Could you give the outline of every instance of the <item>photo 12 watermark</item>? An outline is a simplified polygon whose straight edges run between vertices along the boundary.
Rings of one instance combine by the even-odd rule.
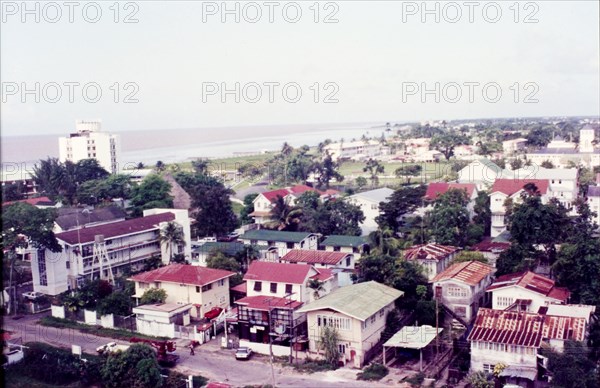
[[[91,81],[86,82],[68,81],[60,82],[1,82],[1,91],[2,103],[7,103],[11,101],[17,101],[23,103],[77,103],[81,102],[90,103],[97,103],[101,101],[111,101],[115,103],[139,103],[137,96],[140,89],[139,85],[135,82],[124,82],[102,83]]]
[[[294,24],[305,20],[315,23],[321,23],[330,24],[339,22],[338,16],[340,9],[339,3],[335,2],[281,2],[275,1],[253,2],[228,1],[214,2],[202,2],[202,23],[218,22],[219,23],[277,23],[281,22]]]
[[[139,23],[139,15],[140,7],[138,2],[111,2],[107,1],[93,2],[65,1],[61,2],[21,1],[3,1],[0,6],[2,23],[72,23],[81,22],[94,24],[104,20],[110,21],[116,23]]]
[[[278,103],[282,102],[289,103],[297,103],[303,100],[309,100],[315,103],[339,103],[337,96],[340,89],[339,85],[334,82],[315,82],[311,84],[304,84],[292,81],[287,82],[269,81],[261,82],[248,82],[244,83],[236,82],[229,83],[225,82],[202,82],[202,103],[214,102],[218,101],[222,103]]]
[[[496,1],[449,1],[445,2],[439,1],[403,1],[401,5],[402,9],[401,14],[402,23],[446,23],[453,24],[462,22],[471,23],[482,22],[495,24],[501,21],[506,20],[516,23],[522,23],[526,24],[539,23],[538,15],[539,17],[540,6],[538,2],[506,1],[494,2]]]
[[[471,103],[479,102],[494,103],[498,103],[502,101],[509,100],[515,103],[525,103],[530,104],[539,102],[537,95],[540,89],[539,85],[535,82],[516,82],[504,85],[494,81],[483,82],[475,81],[465,81],[463,82],[403,82],[401,87],[402,103],[418,101],[422,103],[462,103],[466,102]]]

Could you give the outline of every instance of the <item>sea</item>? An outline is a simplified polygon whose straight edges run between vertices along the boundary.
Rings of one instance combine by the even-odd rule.
[[[120,164],[127,165],[142,163],[153,166],[159,160],[165,163],[185,162],[199,158],[220,158],[256,154],[280,149],[285,141],[293,147],[299,147],[303,145],[314,146],[327,139],[334,141],[360,139],[363,135],[379,137],[385,130],[385,123],[370,123],[316,124],[226,127],[140,130],[132,131],[106,131],[120,135],[121,145]],[[25,136],[3,136],[0,143],[2,171],[29,170],[40,160],[49,157],[58,157],[58,138],[67,134],[66,130],[64,134]]]

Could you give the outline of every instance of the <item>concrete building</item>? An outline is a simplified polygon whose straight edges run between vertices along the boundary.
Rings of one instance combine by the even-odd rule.
[[[547,203],[549,199],[549,180],[529,179],[520,180],[510,179],[497,179],[492,186],[490,197],[490,209],[492,214],[491,231],[491,237],[494,238],[506,231],[506,222],[505,218],[506,210],[506,203],[507,199],[513,200],[513,204],[522,203],[521,194],[526,191],[525,186],[531,184],[536,185],[543,204]]]
[[[458,183],[474,183],[479,191],[487,189],[493,185],[496,179],[501,177],[504,171],[503,169],[488,159],[479,159],[481,160],[474,161],[462,169],[458,173]]]
[[[62,207],[58,209],[58,215],[55,221],[54,233],[58,233],[80,229],[86,227],[90,227],[117,222],[125,221],[127,214],[120,206],[111,206],[96,208],[92,208]]]
[[[168,303],[162,304],[151,304],[135,307],[132,310],[136,317],[136,328],[139,333],[152,336],[161,336],[171,338],[175,338],[175,325],[184,326],[190,324],[190,312],[193,306],[190,304]]]
[[[89,121],[79,120],[76,123],[76,132],[68,134],[68,136],[59,138],[59,160],[62,162],[70,161],[74,163],[84,159],[96,159],[103,168],[110,173],[114,174],[119,171],[118,160],[120,152],[120,145],[119,136],[102,131],[100,120],[93,120]]]
[[[435,276],[432,281],[434,289],[441,288],[441,303],[453,312],[457,316],[461,318],[468,323],[472,321],[475,317],[479,308],[486,305],[488,301],[488,296],[486,293],[486,289],[492,282],[493,267],[476,261],[470,261],[454,264]]]
[[[439,273],[445,270],[448,265],[460,250],[460,248],[452,246],[447,246],[431,243],[414,246],[403,251],[404,259],[408,261],[414,261],[421,265],[424,269],[428,280],[432,280]]]
[[[363,236],[330,235],[319,245],[329,252],[336,252],[353,253],[355,262],[357,262],[363,254],[370,254],[370,247],[367,238]]]
[[[230,307],[229,288],[229,278],[236,274],[228,271],[184,264],[173,264],[135,275],[128,279],[135,282],[135,291],[134,298],[139,299],[148,289],[156,288],[165,290],[167,295],[166,303],[179,304],[190,304],[191,316],[197,318],[201,318],[210,310],[215,307],[226,309]]]
[[[72,230],[55,234],[62,251],[57,253],[46,249],[38,249],[32,257],[32,271],[34,291],[49,295],[55,295],[77,287],[87,280],[100,278],[110,280],[123,273],[125,269],[138,270],[143,268],[145,261],[154,256],[160,257],[167,264],[170,258],[166,246],[161,246],[159,238],[161,228],[169,222],[174,221],[186,226],[187,211],[171,209],[153,209],[146,212],[143,217],[91,227]]]
[[[588,125],[580,130],[579,144],[567,142],[560,138],[555,138],[547,147],[529,153],[525,156],[535,165],[540,165],[545,161],[551,162],[555,167],[566,168],[572,163],[590,168],[600,165],[600,149],[596,147],[595,133],[595,129]]]
[[[296,232],[278,231],[263,229],[257,230],[249,230],[238,238],[246,245],[261,246],[266,246],[271,255],[267,257],[276,260],[285,255],[289,250],[293,249],[318,250],[318,237],[315,233],[301,232]]]
[[[378,140],[365,140],[367,141],[359,140],[361,141],[345,142],[340,142],[332,143],[324,147],[324,152],[328,153],[334,161],[343,160],[354,160],[359,161],[371,158],[375,158],[389,154],[389,147],[382,145]]]
[[[380,341],[385,325],[387,314],[394,309],[396,299],[402,296],[404,292],[372,281],[342,287],[319,299],[300,308],[297,313],[306,313],[309,342],[309,356],[314,357],[323,357],[323,351],[319,349],[318,343],[321,336],[321,330],[325,327],[335,328],[338,332],[339,338],[340,361],[353,367],[362,368],[375,354],[371,351]]]
[[[563,349],[565,341],[570,340],[581,341],[585,340],[586,332],[585,318],[553,316],[544,314],[522,312],[502,311],[480,308],[473,327],[468,337],[471,350],[471,371],[483,371],[487,373],[492,373],[496,364],[500,363],[506,365],[502,375],[516,380],[529,386],[538,378],[538,353],[543,343],[559,351]]]
[[[547,306],[553,304],[566,304],[570,296],[570,292],[566,288],[556,287],[554,281],[541,275],[526,270],[525,272],[504,275],[499,277],[487,288],[486,292],[491,293],[492,307],[495,310],[505,310],[514,307],[521,311],[533,312],[537,313],[541,307]]]
[[[387,202],[394,192],[394,190],[386,187],[363,192],[352,195],[346,198],[349,202],[358,206],[362,210],[365,217],[364,221],[360,225],[362,231],[362,235],[367,235],[378,228],[378,225],[375,220],[380,214],[379,204],[382,202]]]
[[[513,139],[504,141],[502,142],[503,150],[505,156],[511,156],[519,152],[520,151],[525,150],[527,142],[527,139],[523,138],[516,138],[518,139]]]

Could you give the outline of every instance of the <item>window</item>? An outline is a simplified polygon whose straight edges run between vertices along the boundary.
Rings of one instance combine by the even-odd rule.
[[[201,290],[200,286],[196,286],[195,289],[196,289],[196,293],[200,293],[201,291]]]
[[[285,287],[285,293],[288,294],[292,294],[293,292],[293,285],[291,284],[286,284]]]
[[[317,326],[322,327],[330,327],[341,330],[351,330],[351,322],[350,318],[331,316],[321,315],[317,315]]]
[[[68,260],[66,260],[66,269],[70,269],[70,261]]]
[[[374,314],[374,315],[370,317],[370,323],[375,323],[377,318],[376,314]]]
[[[453,287],[451,286],[447,288],[447,290],[448,296],[453,297],[467,297],[467,290],[463,288],[459,287]]]
[[[212,284],[213,283],[202,286],[202,292],[205,292],[212,289]]]
[[[273,293],[277,293],[277,283],[270,283],[270,292]]]
[[[483,370],[485,373],[492,374],[494,370],[494,365],[490,364],[483,364]]]
[[[346,353],[346,348],[345,344],[340,344],[338,345],[339,349],[339,353],[342,355]]]
[[[350,256],[346,258],[346,267],[350,267],[351,263],[351,258]]]
[[[294,247],[294,243],[292,242],[288,242],[287,241],[286,246],[289,249],[293,249]]]
[[[45,250],[41,249],[39,250],[38,251],[38,269],[40,281],[39,284],[43,286],[47,286],[48,285],[47,278],[46,265]]]
[[[385,312],[385,309],[381,309],[379,312],[379,317],[383,317]]]
[[[218,281],[218,286],[224,286],[225,282],[225,279],[222,279]]]
[[[339,252],[341,248],[338,246],[334,246],[333,250],[335,251],[333,252]]]
[[[371,209],[373,210],[377,210],[378,208],[378,204],[371,204]]]
[[[254,283],[254,291],[258,291],[258,292],[262,291],[262,282],[257,281],[255,282]]]
[[[511,297],[498,297],[497,299],[497,303],[498,307],[505,307],[510,306],[513,302],[513,298]]]

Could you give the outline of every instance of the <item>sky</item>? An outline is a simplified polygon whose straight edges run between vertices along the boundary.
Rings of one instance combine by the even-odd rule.
[[[226,14],[223,2],[173,1],[103,2],[75,2],[70,23],[69,9],[62,1],[51,7],[42,2],[27,2],[29,14],[22,7],[23,2],[3,2],[0,29],[0,76],[2,83],[2,110],[0,120],[2,136],[57,134],[72,131],[76,119],[102,119],[104,129],[118,131],[157,129],[324,123],[391,122],[492,117],[600,115],[599,14],[598,1],[571,1],[499,2],[474,2],[474,9],[461,2],[427,2],[427,14],[422,2],[385,1],[287,2],[226,2],[231,14]]]

